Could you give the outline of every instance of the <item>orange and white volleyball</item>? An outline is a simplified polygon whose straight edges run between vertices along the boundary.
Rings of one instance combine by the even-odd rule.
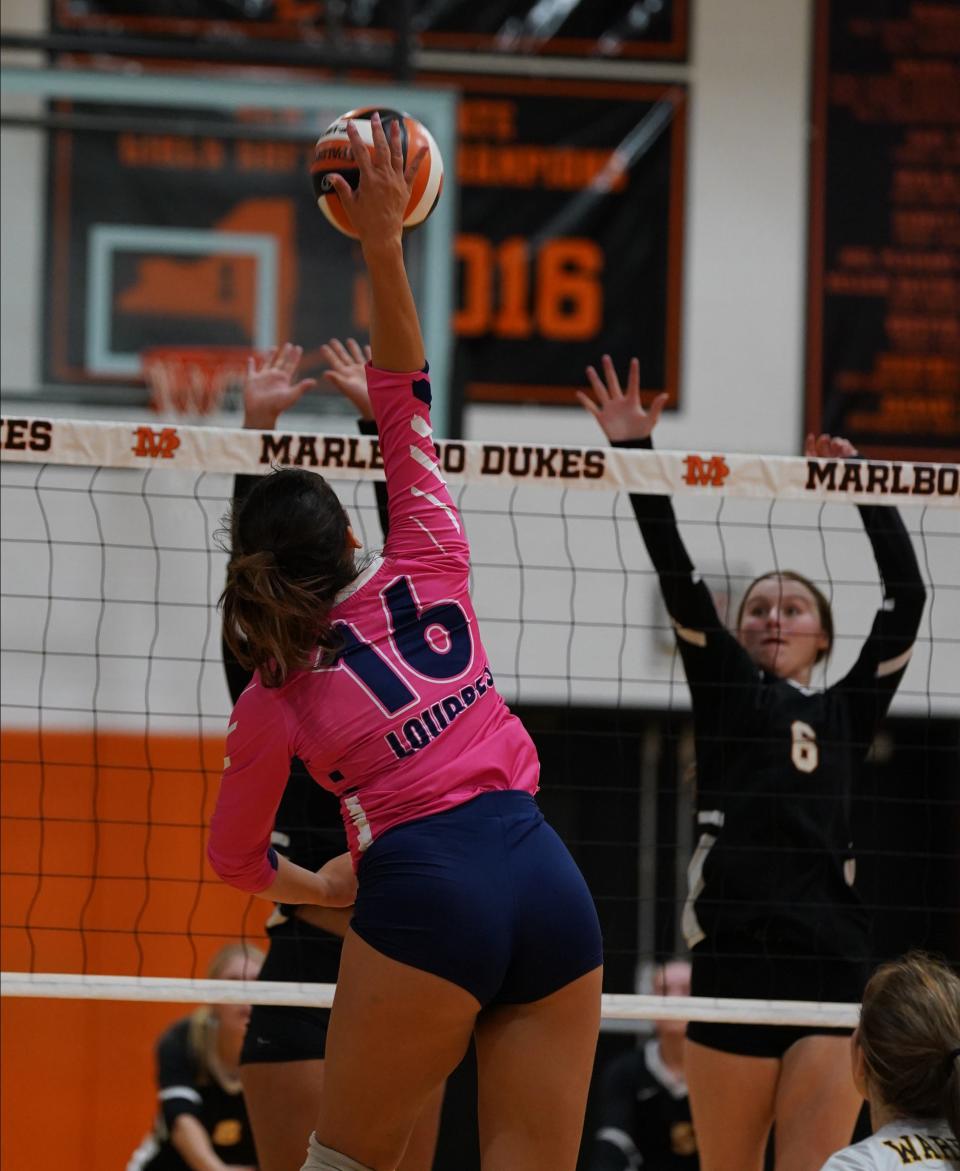
[[[425,126],[415,118],[395,110],[371,107],[349,111],[330,125],[317,142],[310,171],[318,206],[330,223],[343,234],[356,238],[348,216],[328,178],[333,173],[340,174],[354,190],[359,184],[359,172],[352,156],[352,149],[347,133],[347,122],[353,120],[363,141],[372,154],[373,144],[371,116],[379,112],[384,131],[389,139],[393,122],[399,122],[404,165],[425,145],[428,149],[415,178],[404,220],[404,228],[409,230],[424,222],[437,205],[443,186],[443,164],[437,144]]]

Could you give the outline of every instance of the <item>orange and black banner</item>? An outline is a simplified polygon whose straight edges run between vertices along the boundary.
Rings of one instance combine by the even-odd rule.
[[[471,77],[463,79],[457,171],[460,186],[455,369],[456,385],[467,401],[575,403],[574,391],[584,385],[584,368],[608,351],[622,370],[633,355],[639,356],[645,388],[668,391],[676,404],[679,370],[686,94],[678,87]],[[431,81],[451,81],[448,77],[427,75]]]
[[[528,0],[490,0],[482,4],[438,4],[433,0],[412,0],[410,28],[421,48],[441,52],[481,52],[514,56],[549,54],[606,60],[686,60],[688,44],[688,0],[593,0],[589,3],[547,6]],[[296,42],[304,38],[326,37],[355,47],[392,38],[397,18],[397,0],[375,0],[360,4],[335,4],[317,0],[51,0],[51,26],[55,32],[137,37],[210,38],[222,43],[247,39]]]
[[[457,215],[454,400],[575,403],[574,391],[584,385],[584,367],[608,351],[621,368],[636,353],[647,389],[668,391],[676,402],[680,341],[685,108],[686,92],[677,87],[474,77],[461,81],[458,157],[446,164],[457,169],[460,201]],[[262,337],[290,338],[305,347],[307,372],[325,338],[365,333],[368,303],[357,246],[333,231],[315,208],[307,172],[312,132],[296,130],[298,115],[277,111],[270,122],[202,112],[193,116],[203,133],[190,132],[189,114],[164,110],[144,114],[131,128],[128,111],[114,111],[120,128],[55,131],[51,138],[45,374],[49,383],[134,382],[139,375],[139,353],[151,346],[235,345],[257,347]],[[415,291],[426,280],[417,233],[407,246]],[[424,75],[423,81],[451,83],[446,75]]]
[[[811,186],[807,379],[807,428],[846,435],[874,455],[910,459],[950,459],[960,447],[960,73],[957,39],[960,17],[956,4],[916,4],[910,0],[817,0]]]

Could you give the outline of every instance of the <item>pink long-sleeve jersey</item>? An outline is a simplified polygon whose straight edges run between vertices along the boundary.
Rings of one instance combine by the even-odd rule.
[[[389,534],[383,551],[338,598],[332,616],[343,647],[335,663],[293,673],[281,688],[267,689],[256,675],[233,709],[227,733],[225,766],[208,844],[208,857],[220,877],[241,889],[257,893],[271,884],[275,871],[269,841],[293,756],[301,759],[317,782],[338,796],[354,864],[375,838],[392,826],[457,806],[488,790],[537,791],[540,765],[531,739],[495,688],[468,591],[469,549],[462,522],[439,469],[429,418],[430,391],[427,375],[389,373],[367,366],[367,381],[378,425],[388,490]]]

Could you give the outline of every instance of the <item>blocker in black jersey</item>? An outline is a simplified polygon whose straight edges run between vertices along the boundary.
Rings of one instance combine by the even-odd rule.
[[[827,690],[815,690],[761,670],[719,619],[708,589],[696,573],[679,534],[669,498],[634,494],[631,502],[663,592],[691,692],[696,742],[698,843],[689,870],[689,895],[683,917],[684,935],[694,951],[693,995],[858,1001],[869,951],[869,918],[853,885],[853,856],[849,810],[858,771],[904,673],[922,616],[925,592],[912,544],[895,508],[863,505],[859,509],[882,579],[884,600],[853,668]],[[687,1035],[709,1045],[715,1026],[692,1024]],[[652,447],[650,440],[632,440],[616,446]],[[753,1053],[718,1040],[715,1047]],[[742,962],[727,965],[707,959],[726,957]]]
[[[196,1118],[206,1130],[215,1153],[228,1166],[255,1167],[257,1158],[240,1083],[230,1079],[220,1070],[214,1054],[198,1033],[195,1016],[175,1023],[161,1037],[156,1048],[158,1093],[160,1110],[152,1132],[131,1156],[126,1171],[189,1171],[189,1166],[172,1146],[169,1140],[175,1121],[182,1113]]]
[[[347,848],[338,800],[316,783],[300,760],[295,758],[278,810],[271,841],[272,847],[298,866],[315,871]],[[336,983],[343,940],[298,918],[296,907],[278,906],[267,924],[269,951],[258,978],[264,981],[307,983]],[[324,1059],[329,1009],[282,1006],[254,1005],[251,1012],[240,1060],[242,1065]],[[226,642],[222,640],[223,662],[232,705],[252,680],[252,673],[239,664]],[[259,477],[240,475],[235,477],[232,509],[235,516]],[[389,529],[385,485],[378,483],[375,487],[378,513],[384,537]],[[362,434],[377,435],[375,422],[362,419],[357,422]]]

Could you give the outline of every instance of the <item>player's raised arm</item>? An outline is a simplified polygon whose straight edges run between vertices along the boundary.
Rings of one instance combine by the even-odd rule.
[[[389,143],[376,115],[372,118],[373,154],[367,149],[351,122],[347,127],[360,175],[356,192],[337,176],[330,175],[360,241],[371,284],[371,363],[366,372],[373,411],[378,424],[388,489],[390,528],[386,554],[444,561],[462,577],[467,573],[469,551],[461,519],[447,488],[433,441],[430,413],[431,394],[418,316],[405,268],[401,241],[403,216],[422,153],[404,170],[399,130],[394,123]]]
[[[726,653],[733,649],[732,642],[718,616],[708,588],[697,574],[679,532],[671,500],[663,495],[632,493],[630,499],[643,540],[658,576],[662,593],[682,650],[692,660],[687,669],[697,674],[696,659],[703,659],[709,635],[715,635]],[[646,409],[642,406],[638,358],[630,359],[626,388],[622,387],[610,355],[603,355],[600,372],[591,365],[586,372],[592,393],[578,391],[579,401],[595,419],[612,445],[625,448],[652,449],[652,436],[668,397],[665,393],[657,395]]]
[[[885,714],[910,660],[926,601],[926,590],[911,538],[897,509],[887,505],[859,505],[858,510],[874,554],[883,590],[883,603],[877,612],[870,632],[853,667],[834,687],[851,692],[852,714],[859,737],[872,739],[876,724]],[[804,453],[807,458],[858,459],[858,451],[844,438],[823,434],[807,436]]]
[[[378,114],[371,118],[374,151],[368,151],[353,122],[348,123],[347,131],[360,175],[358,187],[354,192],[340,175],[331,174],[330,179],[358,235],[369,277],[371,294],[371,318],[370,329],[372,362],[378,369],[396,372],[413,372],[423,368],[425,361],[424,346],[416,307],[405,269],[402,246],[403,218],[415,177],[424,156],[422,151],[404,168],[399,123],[392,123],[389,142]]]

